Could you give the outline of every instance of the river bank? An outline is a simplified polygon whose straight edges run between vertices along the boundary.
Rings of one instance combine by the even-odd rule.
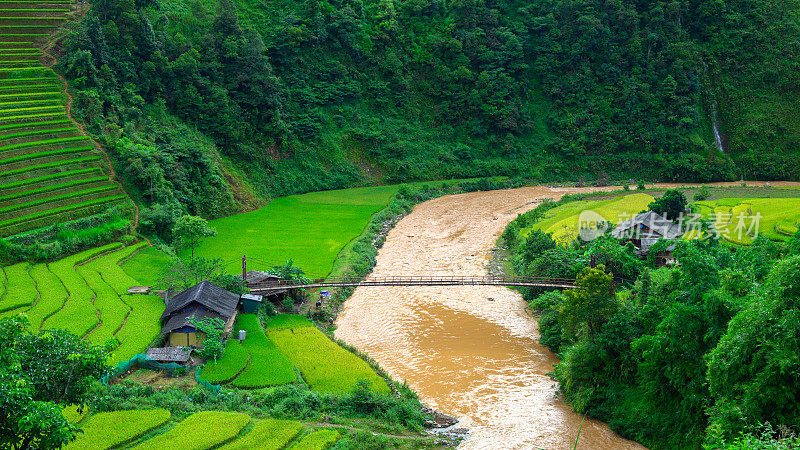
[[[425,402],[445,413],[457,416],[472,435],[461,444],[465,448],[528,448],[532,447],[567,448],[576,438],[583,418],[556,397],[556,384],[547,376],[556,361],[555,356],[539,344],[536,323],[525,310],[525,304],[518,292],[498,287],[458,287],[454,288],[358,288],[346,303],[337,321],[336,336],[364,351],[377,360],[395,379],[406,380]],[[588,192],[594,189],[528,187],[503,191],[479,192],[442,197],[420,204],[391,230],[378,256],[373,276],[396,274],[419,275],[484,275],[491,256],[490,251],[497,237],[516,215],[533,208],[540,199],[559,198],[565,193]],[[637,448],[636,444],[620,439],[602,423],[586,419],[583,424],[579,442],[590,448]]]
[[[622,439],[600,422],[585,419],[556,397],[557,386],[547,375],[557,360],[553,354],[539,344],[536,321],[525,311],[525,304],[518,292],[496,287],[414,288],[367,288],[357,288],[338,317],[336,336],[370,355],[397,380],[406,380],[425,402],[445,413],[460,417],[462,426],[470,427],[471,436],[461,445],[465,448],[568,448],[573,444],[583,420],[578,447],[591,448],[641,448],[638,444]],[[567,193],[584,193],[613,190],[618,187],[592,188],[525,187],[503,191],[479,192],[442,197],[420,204],[391,230],[378,254],[373,276],[408,275],[445,275],[478,276],[486,274],[494,244],[508,223],[518,215],[532,209],[544,198],[557,199]],[[672,188],[675,184],[656,184],[647,188]],[[796,183],[773,183],[774,186],[796,186]],[[715,186],[737,186],[741,183],[720,183]],[[748,182],[760,186],[764,182]]]

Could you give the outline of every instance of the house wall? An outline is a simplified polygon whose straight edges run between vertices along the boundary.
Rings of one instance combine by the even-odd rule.
[[[205,337],[204,333],[200,332],[171,332],[169,340],[170,346],[201,346]]]

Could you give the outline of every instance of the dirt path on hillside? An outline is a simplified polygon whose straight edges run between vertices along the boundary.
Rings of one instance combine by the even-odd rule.
[[[337,322],[336,336],[370,355],[397,380],[406,380],[425,402],[445,413],[460,417],[462,426],[470,428],[471,436],[462,444],[462,448],[539,448],[558,449],[571,448],[583,420],[578,448],[591,449],[641,448],[638,444],[622,439],[601,422],[583,418],[557,397],[557,384],[546,374],[552,371],[557,358],[538,342],[537,323],[525,310],[525,303],[517,292],[501,287],[417,287],[395,288],[359,287],[345,304]],[[485,276],[494,243],[510,221],[519,214],[534,208],[543,198],[560,198],[563,194],[616,189],[526,187],[512,190],[470,193],[443,197],[420,204],[391,231],[378,255],[372,276],[411,275],[440,275]],[[656,184],[647,187],[670,188],[675,184]],[[772,183],[779,186],[800,186],[800,183]],[[735,186],[741,183],[717,184]]]

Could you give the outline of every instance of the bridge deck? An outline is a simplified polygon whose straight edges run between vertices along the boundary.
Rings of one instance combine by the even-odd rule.
[[[501,276],[467,277],[396,276],[396,277],[341,278],[334,278],[310,280],[271,280],[253,285],[250,290],[255,294],[282,289],[317,288],[334,287],[389,286],[494,286],[539,287],[553,289],[575,289],[575,280],[567,279],[536,277],[509,277]]]

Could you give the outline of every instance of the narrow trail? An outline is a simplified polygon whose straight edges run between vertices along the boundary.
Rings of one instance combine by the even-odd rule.
[[[51,69],[61,81],[63,88],[61,92],[67,96],[66,111],[66,115],[79,129],[82,134],[90,139],[93,145],[105,158],[110,172],[109,176],[109,180],[116,183],[124,194],[126,195],[133,205],[135,210],[133,226],[134,232],[138,229],[140,213],[139,207],[126,190],[115,171],[109,155],[103,148],[101,144],[88,133],[86,131],[83,123],[75,119],[72,113],[73,98],[69,91],[67,80],[52,67],[58,63],[58,58],[55,52],[51,52],[52,48],[66,36],[63,34],[54,36],[42,50],[43,55],[41,56],[40,60],[44,67]],[[82,19],[87,13],[89,8],[89,4],[81,4],[75,9],[77,16],[73,25]],[[146,237],[142,236],[148,243],[152,245],[151,241]],[[61,28],[57,31],[67,30],[67,28]]]

